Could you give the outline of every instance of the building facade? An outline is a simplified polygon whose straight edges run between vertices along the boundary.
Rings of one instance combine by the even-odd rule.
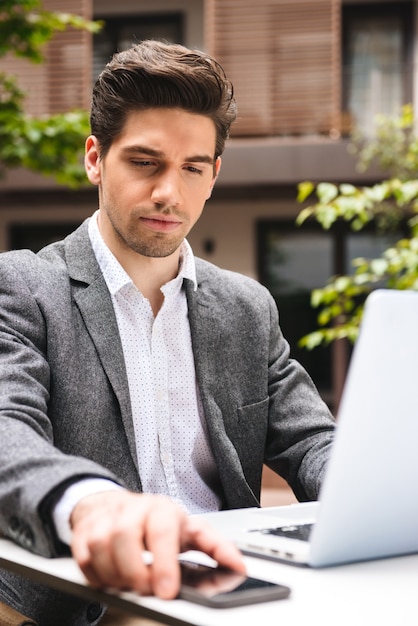
[[[48,46],[45,64],[37,67],[12,58],[1,61],[0,68],[18,74],[20,86],[27,92],[27,112],[39,115],[89,106],[92,81],[111,54],[134,41],[154,36],[208,51],[220,61],[234,83],[239,113],[224,155],[221,174],[205,212],[188,239],[197,255],[224,267],[255,277],[270,288],[278,302],[283,330],[291,342],[293,353],[302,360],[333,409],[337,405],[348,357],[345,345],[306,353],[297,349],[297,339],[315,327],[316,313],[308,306],[311,288],[322,286],[330,275],[348,271],[352,257],[373,254],[385,243],[372,232],[355,234],[343,229],[326,233],[312,225],[296,228],[295,219],[301,207],[296,200],[298,183],[305,180],[372,184],[380,175],[374,171],[360,173],[347,148],[354,128],[370,133],[376,113],[396,114],[403,103],[416,102],[416,0],[258,0],[121,0],[116,4],[108,0],[44,0],[45,7],[104,20],[105,28],[95,37],[79,30],[58,34]],[[0,184],[0,250],[26,246],[34,249],[65,234],[96,209],[97,190],[88,186],[78,191],[63,189],[50,180],[25,171],[11,170]]]

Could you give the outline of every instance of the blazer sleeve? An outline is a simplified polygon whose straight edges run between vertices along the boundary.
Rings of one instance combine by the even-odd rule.
[[[80,478],[93,476],[109,478],[118,482],[118,478],[98,464],[81,457],[65,454],[54,446],[54,431],[48,412],[48,407],[51,391],[51,373],[48,361],[48,329],[43,308],[43,286],[49,280],[47,295],[54,287],[54,271],[35,255],[26,251],[0,254],[0,431],[1,435],[0,452],[0,529],[3,534],[30,550],[46,556],[51,556],[61,551],[62,547],[56,538],[50,522],[48,502],[52,504],[62,488]]]
[[[323,479],[335,431],[335,421],[328,407],[320,396],[311,378],[299,362],[291,358],[289,345],[283,336],[279,323],[278,311],[275,303],[271,297],[270,306],[270,346],[268,378],[269,412],[269,423],[266,444],[265,463],[282,476],[289,482],[298,500],[317,500]]]

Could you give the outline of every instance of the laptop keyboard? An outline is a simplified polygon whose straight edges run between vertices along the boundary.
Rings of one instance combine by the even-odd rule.
[[[262,534],[269,535],[281,536],[304,541],[308,541],[313,525],[311,522],[306,524],[295,525],[276,527],[278,528],[270,528],[253,530],[252,532],[258,532]]]

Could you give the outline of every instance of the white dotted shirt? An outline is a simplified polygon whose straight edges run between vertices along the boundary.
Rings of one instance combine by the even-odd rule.
[[[89,222],[89,234],[94,252],[110,292],[119,329],[126,366],[131,402],[139,471],[144,492],[168,495],[191,514],[219,510],[220,499],[213,490],[219,483],[215,462],[209,445],[202,406],[197,388],[186,297],[182,287],[184,277],[192,280],[197,289],[195,266],[192,250],[186,241],[182,244],[180,269],[177,277],[161,287],[165,299],[159,313],[154,317],[150,303],[140,292],[104,242],[99,231],[96,213]]]

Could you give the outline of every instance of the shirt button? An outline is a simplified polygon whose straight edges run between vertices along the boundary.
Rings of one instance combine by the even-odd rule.
[[[160,389],[161,390],[157,390],[156,396],[157,402],[163,402],[164,398],[164,391]]]
[[[164,452],[162,455],[162,459],[163,463],[168,464],[171,462],[171,457],[169,453],[168,452]]]

